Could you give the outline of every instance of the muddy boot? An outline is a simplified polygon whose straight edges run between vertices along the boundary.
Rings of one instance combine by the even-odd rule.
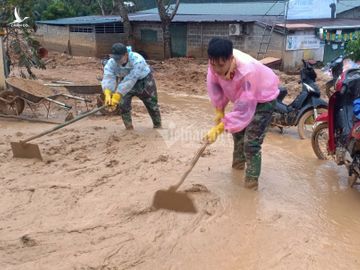
[[[132,124],[129,125],[125,124],[126,131],[127,130],[134,130],[134,128]]]
[[[255,178],[246,177],[245,180],[244,186],[249,189],[252,189],[257,190],[258,186],[258,180],[259,179]]]
[[[232,167],[233,168],[237,170],[244,170],[245,168],[245,161],[235,160],[233,160]]]
[[[126,112],[128,113],[122,113],[121,116],[126,129],[129,130],[133,130],[134,128],[132,122],[131,112]]]
[[[161,117],[160,112],[158,106],[155,106],[155,108],[148,109],[149,113],[153,123],[153,128],[157,129],[162,127],[161,121]]]

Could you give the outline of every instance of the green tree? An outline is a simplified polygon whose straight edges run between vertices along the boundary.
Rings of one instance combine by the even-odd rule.
[[[350,58],[354,61],[360,61],[360,38],[358,38],[358,39],[350,41],[346,44],[346,48],[345,50],[346,54],[350,55]]]
[[[20,67],[21,76],[35,78],[35,76],[32,71],[32,68],[45,68],[44,64],[41,60],[38,53],[40,45],[32,36],[35,28],[34,15],[32,10],[35,0],[6,0],[4,1],[0,0],[1,7],[0,12],[1,27],[6,28],[4,40],[5,46],[6,62],[10,64],[10,69],[16,66]],[[30,17],[18,25],[11,23],[15,20],[14,11],[16,8],[21,18]],[[21,70],[25,68],[27,75]]]
[[[61,18],[72,17],[76,16],[76,13],[72,6],[66,5],[64,1],[59,0],[55,0],[48,5],[47,9],[43,12],[41,18],[47,20],[51,20]]]

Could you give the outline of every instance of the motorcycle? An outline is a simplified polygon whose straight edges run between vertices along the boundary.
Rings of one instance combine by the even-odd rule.
[[[340,56],[336,61],[331,61],[336,64],[337,68],[341,67],[341,75],[335,80],[335,92],[332,93],[329,100],[328,112],[324,113],[317,117],[314,131],[312,135],[312,147],[316,156],[322,160],[333,158],[338,165],[346,165],[350,179],[350,187],[358,183],[360,172],[360,120],[354,115],[353,108],[353,104],[356,100],[360,101],[360,66],[356,67],[352,65],[348,68],[344,68],[343,64],[345,57]],[[329,65],[330,69],[333,66]]]
[[[327,109],[327,104],[324,100],[320,98],[320,90],[316,83],[317,76],[315,72],[312,64],[302,59],[303,67],[300,72],[300,82],[302,85],[302,90],[296,98],[287,106],[283,101],[287,94],[286,88],[280,88],[280,93],[276,101],[276,104],[272,119],[271,125],[279,127],[282,133],[284,127],[297,126],[300,139],[310,138],[315,120],[319,115]]]
[[[344,56],[341,55],[335,58],[330,62],[323,68],[322,67],[322,71],[329,74],[332,78],[326,83],[325,87],[327,97],[330,98],[333,93],[334,93],[336,85],[336,82],[343,72],[343,70],[347,70],[353,68],[357,68],[358,64],[357,64],[349,59],[348,58],[352,53],[349,54]]]

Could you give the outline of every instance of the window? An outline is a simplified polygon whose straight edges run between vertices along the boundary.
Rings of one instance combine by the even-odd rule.
[[[114,23],[100,24],[95,25],[95,32],[98,33],[124,33],[124,27],[122,23],[118,22]]]
[[[91,25],[71,25],[70,28],[70,32],[77,32],[88,33],[92,33],[93,31],[93,26]]]
[[[156,42],[158,41],[157,36],[157,31],[149,29],[142,29],[141,32],[141,41],[145,42],[146,43]]]

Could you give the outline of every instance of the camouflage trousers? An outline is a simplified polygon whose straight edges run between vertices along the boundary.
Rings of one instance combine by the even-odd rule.
[[[157,90],[155,81],[151,72],[148,76],[141,80],[138,80],[132,89],[125,95],[123,97],[120,102],[119,106],[120,110],[120,114],[126,128],[132,128],[132,117],[131,113],[132,107],[131,103],[134,96],[138,97],[144,104],[152,120],[154,128],[158,128],[161,127],[161,117],[158,103]]]
[[[250,181],[257,181],[259,177],[261,170],[261,147],[266,133],[270,125],[275,104],[275,101],[270,101],[272,102],[259,103],[256,108],[255,114],[252,121],[250,123],[243,131],[233,134],[234,143],[233,160],[233,167],[244,168],[246,163],[245,180]]]

